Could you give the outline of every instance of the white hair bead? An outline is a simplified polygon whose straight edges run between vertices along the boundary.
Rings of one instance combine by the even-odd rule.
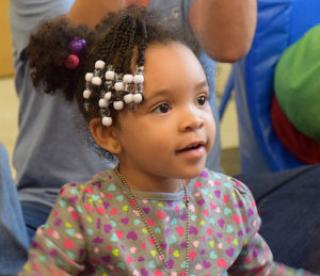
[[[105,79],[108,80],[114,80],[115,76],[115,72],[110,70],[107,70],[105,74]]]
[[[143,99],[142,94],[138,93],[136,94],[134,94],[133,97],[133,101],[138,104],[139,103],[141,103]]]
[[[104,98],[107,100],[110,100],[112,96],[112,93],[109,91],[104,94]]]
[[[133,75],[129,74],[125,74],[123,77],[123,82],[126,83],[132,83],[133,81]]]
[[[111,117],[103,116],[102,119],[102,124],[107,127],[111,126],[112,124],[112,118]]]
[[[91,91],[87,89],[86,88],[83,92],[83,98],[88,99],[89,99],[91,95]]]
[[[124,105],[123,101],[115,101],[114,103],[113,101],[113,106],[115,110],[119,110],[118,111],[123,109]]]
[[[98,69],[104,69],[105,65],[105,62],[101,60],[97,60],[95,63],[95,68]]]
[[[124,86],[123,82],[119,82],[121,81],[117,82],[114,84],[114,89],[117,91],[123,91],[124,90]]]
[[[141,74],[136,74],[133,78],[134,83],[139,84],[143,83],[144,81],[144,76]]]
[[[99,107],[102,108],[106,108],[108,105],[108,101],[106,99],[102,98],[100,99],[99,100]]]
[[[85,74],[85,79],[88,83],[89,82],[91,81],[93,77],[93,73],[89,72]]]
[[[124,100],[126,104],[129,104],[133,102],[133,94],[129,93],[130,94],[126,94],[124,97]]]
[[[91,81],[92,83],[93,84],[97,86],[100,86],[102,83],[102,81],[100,77],[96,76],[94,77],[93,77]]]

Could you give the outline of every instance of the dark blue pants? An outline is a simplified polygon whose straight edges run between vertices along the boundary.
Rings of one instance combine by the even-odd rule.
[[[262,224],[260,232],[271,248],[274,255],[275,260],[297,268],[304,268],[312,272],[320,274],[320,165],[314,166],[306,166],[291,170],[277,173],[261,175],[241,175],[236,177],[245,183],[251,190],[256,200],[259,213],[262,219]]]

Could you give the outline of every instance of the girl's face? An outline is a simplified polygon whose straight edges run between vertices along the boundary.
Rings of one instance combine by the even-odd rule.
[[[209,152],[214,142],[215,126],[211,109],[208,102],[209,90],[205,74],[201,65],[196,57],[189,48],[179,43],[173,42],[166,44],[153,44],[146,49],[145,64],[144,102],[138,105],[135,111],[124,110],[117,114],[117,123],[113,128],[113,133],[119,144],[117,155],[119,159],[121,172],[132,182],[139,180],[160,185],[161,181],[167,182],[171,179],[178,178],[188,179],[198,176],[205,164]]]

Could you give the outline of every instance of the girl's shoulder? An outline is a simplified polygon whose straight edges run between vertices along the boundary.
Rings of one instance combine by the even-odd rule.
[[[73,202],[80,201],[82,202],[87,201],[91,201],[98,198],[100,195],[103,196],[106,190],[112,192],[116,190],[115,179],[114,175],[112,170],[107,170],[100,172],[93,176],[89,181],[82,183],[68,183],[63,186],[60,191],[59,198],[65,199],[69,201],[75,201]]]
[[[253,196],[247,186],[238,180],[234,178],[221,173],[215,172],[209,170],[205,170],[192,182],[191,189],[191,193],[194,200],[195,209],[201,210],[202,213],[207,213],[210,218],[214,218],[218,225],[223,229],[232,227],[244,235],[246,232],[245,236],[241,236],[245,242],[247,237],[251,236],[258,231],[261,223]]]
[[[198,177],[193,180],[191,187],[192,193],[195,194],[199,193],[207,197],[216,201],[220,199],[224,204],[233,202],[234,203],[238,202],[242,202],[242,205],[246,205],[249,209],[249,206],[254,206],[255,202],[251,192],[245,184],[238,180],[230,176],[224,174],[206,169],[201,172],[201,173]]]
[[[202,187],[214,189],[220,189],[226,192],[232,192],[235,190],[242,194],[248,194],[252,195],[249,189],[245,184],[233,177],[226,175],[222,173],[213,171],[208,169],[204,169],[197,178],[194,179],[193,184],[194,188],[202,188]]]

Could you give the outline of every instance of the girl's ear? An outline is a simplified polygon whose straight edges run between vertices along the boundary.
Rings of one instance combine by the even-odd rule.
[[[118,138],[116,134],[116,132],[113,126],[105,127],[101,124],[101,119],[99,118],[93,118],[89,123],[89,130],[95,141],[100,147],[104,149],[110,153],[114,155],[118,155],[121,151],[121,145]]]

